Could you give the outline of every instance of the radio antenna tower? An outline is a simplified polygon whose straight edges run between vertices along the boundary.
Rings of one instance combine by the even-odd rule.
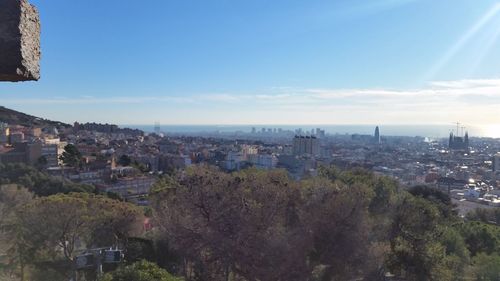
[[[158,135],[160,134],[161,130],[160,122],[156,121],[154,127],[154,132]]]

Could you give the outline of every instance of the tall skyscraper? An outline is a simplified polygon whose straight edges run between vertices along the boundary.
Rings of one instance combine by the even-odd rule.
[[[499,172],[500,170],[500,153],[496,153],[498,154],[494,155],[493,160],[493,165],[492,170],[495,172]]]
[[[376,126],[374,136],[374,143],[379,144],[381,143],[380,130],[378,126]]]

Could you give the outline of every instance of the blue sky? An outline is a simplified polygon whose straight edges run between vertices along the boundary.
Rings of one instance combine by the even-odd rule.
[[[42,79],[38,82],[15,84],[0,84],[0,104],[35,115],[68,122],[79,121],[111,122],[121,124],[151,124],[158,120],[163,124],[446,124],[459,120],[470,125],[494,125],[500,123],[500,46],[500,1],[442,0],[200,0],[151,0],[147,1],[113,0],[30,0],[39,8],[42,19]]]

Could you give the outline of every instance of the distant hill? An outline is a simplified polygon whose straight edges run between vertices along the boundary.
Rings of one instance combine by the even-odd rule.
[[[33,116],[17,111],[0,106],[0,122],[7,123],[13,125],[20,125],[30,127],[30,126],[45,127],[69,127],[70,125],[61,122],[49,120]]]

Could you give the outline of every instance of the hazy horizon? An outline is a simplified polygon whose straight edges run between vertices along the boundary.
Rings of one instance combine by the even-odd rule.
[[[327,134],[335,135],[336,134],[356,134],[371,135],[374,133],[375,127],[379,127],[382,136],[406,136],[415,137],[413,136],[436,138],[447,138],[450,132],[456,133],[456,126],[444,124],[436,125],[422,125],[386,124],[249,124],[251,125],[239,124],[222,125],[212,124],[179,124],[175,125],[169,124],[160,124],[160,131],[164,133],[188,134],[199,133],[212,133],[216,132],[225,133],[241,132],[246,133],[250,133],[252,128],[256,128],[258,134],[262,128],[269,129],[276,129],[280,128],[287,130],[303,129],[304,133],[308,130],[319,128],[326,131]],[[469,128],[460,129],[459,136],[468,131],[470,138],[479,137],[500,138],[500,131],[498,127],[492,128],[471,127]],[[121,127],[133,128],[142,130],[148,133],[154,132],[155,125],[151,124],[117,124]]]

